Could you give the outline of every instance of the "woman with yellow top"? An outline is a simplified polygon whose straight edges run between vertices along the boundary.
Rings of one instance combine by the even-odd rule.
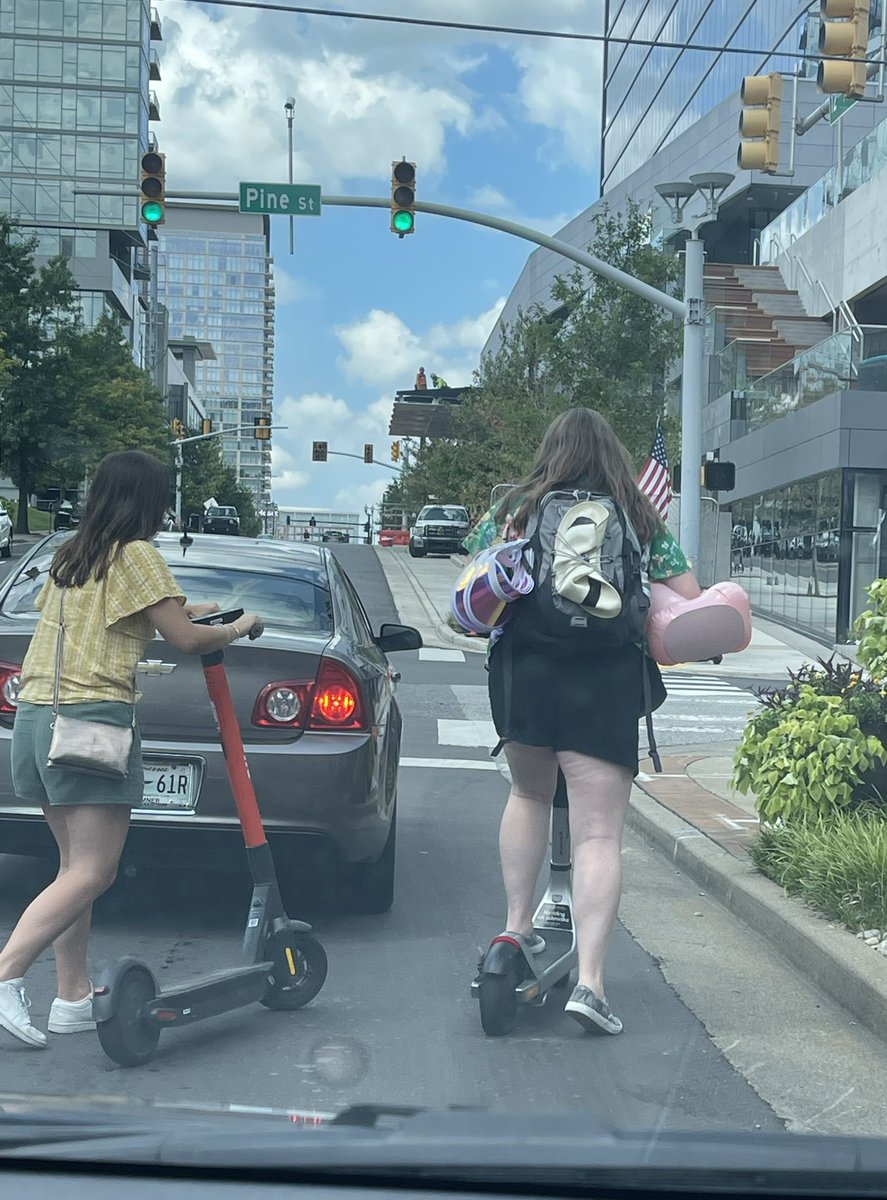
[[[58,877],[28,906],[0,953],[0,1027],[34,1048],[46,1047],[47,1036],[31,1024],[23,976],[51,945],[56,959],[58,994],[52,1005],[48,1027],[52,1033],[72,1033],[94,1028],[87,952],[93,903],[113,883],[129,827],[131,808],[141,802],[143,783],[140,736],[134,715],[136,667],[155,631],[183,654],[208,654],[247,634],[259,617],[248,612],[232,624],[216,627],[195,626],[190,618],[216,609],[215,605],[190,606],[152,540],[162,525],[170,494],[170,472],[158,459],[136,450],[108,455],[98,466],[80,527],[57,552],[37,604],[41,616],[22,667],[22,683],[13,734],[12,763],[14,791],[21,800],[41,806],[60,853]],[[52,728],[57,643],[62,622],[64,635],[58,698],[59,711],[66,716],[135,729],[127,778],[92,776],[47,764]]]

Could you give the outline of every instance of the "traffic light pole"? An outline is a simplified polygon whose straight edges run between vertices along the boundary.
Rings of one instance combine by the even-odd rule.
[[[174,439],[170,444],[175,447],[175,512],[177,528],[182,529],[182,511],[183,455],[184,445],[256,429],[254,425],[243,425],[232,429],[225,429],[211,432],[206,434],[194,435],[184,438]],[[274,430],[288,429],[286,426],[264,426],[263,428]]]
[[[353,458],[365,463],[366,461],[363,456],[346,452],[337,452],[327,449],[327,456],[337,456]],[[394,467],[389,464],[373,459],[371,464],[366,464],[380,466],[393,471],[399,474],[403,468]]]

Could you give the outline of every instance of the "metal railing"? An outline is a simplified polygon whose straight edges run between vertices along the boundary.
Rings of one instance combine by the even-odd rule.
[[[887,392],[887,326],[858,326],[841,331],[799,354],[789,362],[745,386],[748,432],[760,429],[781,417],[809,406],[826,397],[840,391],[854,388]]]

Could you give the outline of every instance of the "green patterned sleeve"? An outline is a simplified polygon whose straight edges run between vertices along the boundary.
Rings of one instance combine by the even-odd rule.
[[[496,513],[490,508],[481,518],[464,540],[464,544],[469,555],[472,556],[494,544],[502,536]]]
[[[686,573],[691,570],[689,563],[676,538],[663,526],[653,539],[651,549],[649,576],[652,581],[663,581]]]

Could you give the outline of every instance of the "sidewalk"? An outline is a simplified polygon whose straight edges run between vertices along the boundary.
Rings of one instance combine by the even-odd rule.
[[[731,789],[732,756],[723,745],[700,744],[673,749],[662,759],[663,772],[657,775],[648,759],[641,762],[626,820],[630,828],[757,934],[765,938],[790,962],[868,1029],[887,1041],[887,961],[843,927],[820,916],[754,869],[747,850],[759,826],[753,800]],[[486,640],[461,637],[446,626],[451,587],[463,558],[411,560],[403,548],[376,549],[402,620],[419,628],[427,645],[486,653]],[[704,667],[706,674],[776,681],[831,651],[803,635],[756,617],[751,645],[745,652]]]

